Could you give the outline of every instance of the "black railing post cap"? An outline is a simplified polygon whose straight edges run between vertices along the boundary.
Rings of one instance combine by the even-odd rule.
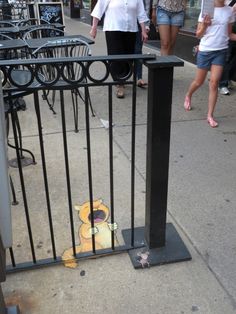
[[[170,55],[166,56],[157,56],[155,60],[150,60],[144,61],[145,65],[149,68],[155,68],[172,67],[179,67],[184,66],[184,61],[180,59],[174,55]]]

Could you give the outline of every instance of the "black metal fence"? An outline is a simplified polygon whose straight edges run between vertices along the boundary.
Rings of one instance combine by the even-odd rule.
[[[18,190],[19,205],[13,207],[14,214],[13,247],[9,249],[7,271],[9,272],[60,263],[62,262],[62,250],[65,249],[67,261],[74,263],[74,258],[79,259],[129,251],[135,267],[143,266],[138,259],[140,249],[148,251],[149,258],[148,264],[153,265],[191,259],[190,255],[172,225],[166,224],[170,129],[173,76],[174,66],[182,66],[183,62],[174,57],[161,57],[156,59],[156,55],[129,55],[121,56],[72,58],[29,60],[11,60],[11,65],[4,61],[0,61],[0,68],[3,74],[4,101],[7,106],[6,116],[11,118],[13,146],[15,147],[16,157],[15,169],[12,174],[14,187]],[[120,214],[114,203],[116,187],[113,144],[113,89],[117,84],[131,85],[132,94],[131,103],[131,126],[130,171],[127,175],[130,183],[128,194],[130,199],[129,223],[122,224],[122,214],[119,220],[119,228],[123,230],[124,244],[118,244],[116,218]],[[148,111],[147,134],[146,199],[145,226],[140,228],[135,225],[135,181],[136,117],[136,78],[134,69],[137,60],[142,60],[148,68]],[[94,155],[93,140],[105,145],[108,169],[104,179],[107,183],[109,198],[110,216],[109,229],[110,238],[107,245],[100,245],[96,235],[100,231],[97,221],[108,219],[104,213],[100,216],[104,204],[95,197],[94,189],[96,185],[101,185],[94,173],[94,166],[106,157],[99,158],[98,150]],[[90,109],[96,109],[93,98],[91,101],[90,93],[93,88],[97,88],[99,100],[100,88],[108,90],[107,99],[102,100],[107,103],[108,119],[108,144],[103,144],[103,138],[93,139]],[[29,150],[24,148],[18,115],[16,99],[23,96],[31,97],[31,108],[35,114],[35,120],[31,122],[36,144],[35,142]],[[80,194],[86,188],[88,197],[87,214],[89,220],[83,241],[85,250],[81,250],[81,237],[78,244],[76,233],[74,211],[75,197],[76,193]],[[57,105],[57,115],[61,118],[60,129],[55,132],[61,134],[60,142],[47,142],[44,125],[46,102],[42,100],[41,94],[50,102],[51,98]],[[85,130],[83,140],[80,133],[75,133],[68,129],[68,97],[73,100],[72,112],[75,120],[79,119],[78,110],[84,110]],[[131,71],[125,77],[112,79],[110,74],[111,66],[114,61],[128,62]],[[37,162],[37,166],[24,167],[25,153],[32,151],[30,158]],[[16,71],[23,71],[27,74],[24,80],[19,81]],[[45,69],[51,73],[50,80],[43,76]],[[77,168],[84,169],[74,177]],[[58,160],[62,161],[59,168],[55,165]],[[75,75],[75,66],[81,68]],[[63,185],[61,189],[57,183],[58,179]],[[26,223],[24,228],[22,221],[23,215]],[[39,202],[36,208],[30,204]],[[86,178],[83,174],[86,166]],[[36,173],[39,181],[35,182]],[[78,108],[78,98],[81,102]]]

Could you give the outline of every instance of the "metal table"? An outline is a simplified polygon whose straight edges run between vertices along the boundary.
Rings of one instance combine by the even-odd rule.
[[[22,49],[26,48],[27,46],[27,44],[21,39],[14,39],[10,40],[6,39],[8,40],[0,40],[0,60],[12,59],[16,59],[22,56]]]
[[[12,37],[16,38],[19,34],[19,27],[17,26],[12,26],[7,27],[0,27],[0,33],[8,35],[11,37]]]
[[[27,46],[26,42],[21,39],[14,39],[10,40],[0,40],[0,50],[8,50],[6,51],[12,50],[23,49],[21,48],[27,47]]]

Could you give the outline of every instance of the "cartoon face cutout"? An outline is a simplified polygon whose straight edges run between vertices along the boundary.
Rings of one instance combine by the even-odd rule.
[[[108,220],[109,215],[109,211],[108,207],[103,204],[101,199],[98,200],[94,201],[93,202],[93,213],[91,213],[90,206],[90,202],[87,202],[80,206],[76,205],[75,208],[75,209],[79,211],[79,217],[82,222],[87,224],[91,224],[92,217],[93,215],[94,224],[99,224],[104,222]]]

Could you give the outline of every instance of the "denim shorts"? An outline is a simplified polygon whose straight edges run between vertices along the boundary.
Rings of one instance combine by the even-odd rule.
[[[211,65],[217,65],[224,66],[226,61],[227,51],[227,49],[222,49],[224,50],[210,51],[198,51],[197,56],[197,67],[201,69],[205,69],[209,70],[211,67]]]
[[[184,18],[185,14],[184,11],[176,12],[172,12],[165,10],[160,7],[158,7],[157,10],[157,25],[170,25],[182,27],[184,24]]]

